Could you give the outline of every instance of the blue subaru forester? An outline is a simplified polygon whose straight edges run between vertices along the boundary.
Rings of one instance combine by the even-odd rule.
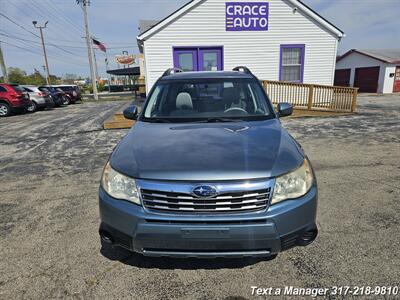
[[[217,257],[274,256],[279,252],[295,246],[305,246],[314,241],[318,232],[316,225],[317,197],[317,184],[311,164],[300,146],[282,127],[279,118],[292,114],[292,106],[287,103],[279,104],[276,112],[257,78],[245,67],[238,67],[230,72],[182,72],[176,69],[167,70],[154,85],[140,114],[135,106],[128,107],[124,112],[126,118],[137,120],[135,124],[117,146],[104,167],[99,194],[101,222],[99,231],[102,243],[116,245],[147,256],[198,257]]]

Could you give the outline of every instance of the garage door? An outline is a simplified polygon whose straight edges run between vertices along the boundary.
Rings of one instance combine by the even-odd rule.
[[[343,86],[348,87],[350,84],[350,79],[351,69],[339,69],[335,71],[335,75],[334,84],[336,86]]]
[[[361,92],[376,93],[378,89],[379,75],[380,68],[379,66],[377,67],[357,68],[355,69],[355,73],[354,86],[359,88],[359,92]]]

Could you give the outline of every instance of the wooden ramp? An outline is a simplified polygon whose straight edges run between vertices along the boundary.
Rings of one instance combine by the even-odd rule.
[[[131,128],[135,122],[135,121],[127,119],[124,117],[122,112],[118,112],[104,122],[103,124],[103,128],[106,129],[122,129]]]
[[[123,116],[123,110],[132,104],[137,106],[139,112],[139,114],[141,110],[141,106],[143,105],[145,99],[139,98],[135,100],[135,101],[127,103],[117,112],[114,114],[103,123],[103,128],[107,130],[108,129],[128,129],[132,127],[134,125],[135,121],[127,119]]]

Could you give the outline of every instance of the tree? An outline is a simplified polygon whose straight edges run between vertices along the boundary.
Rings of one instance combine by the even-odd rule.
[[[9,81],[10,83],[25,84],[25,79],[26,75],[27,75],[25,71],[19,68],[15,68],[11,67],[9,68],[8,69]]]
[[[27,75],[26,71],[23,70],[19,68],[15,68],[11,67],[8,69],[9,77],[9,82],[24,85],[35,85],[37,86],[46,84],[46,80],[44,76],[36,69],[35,68],[33,73],[29,75]],[[60,84],[60,78],[54,75],[50,75],[50,78],[51,84]]]
[[[81,78],[78,75],[70,73],[66,73],[63,77],[62,80],[64,83],[69,84],[75,84],[73,83]]]
[[[42,75],[36,68],[34,72],[34,73],[26,77],[25,82],[26,80],[26,84],[33,85],[42,85],[46,83],[46,80]]]

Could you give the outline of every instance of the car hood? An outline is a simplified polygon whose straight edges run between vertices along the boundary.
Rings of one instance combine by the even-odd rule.
[[[111,164],[113,168],[124,174],[135,178],[161,180],[205,181],[226,180],[239,180],[274,177],[288,172],[298,167],[302,163],[304,156],[301,149],[293,139],[281,126],[277,119],[262,121],[223,123],[186,123],[176,124],[137,122],[116,148],[111,157]]]

